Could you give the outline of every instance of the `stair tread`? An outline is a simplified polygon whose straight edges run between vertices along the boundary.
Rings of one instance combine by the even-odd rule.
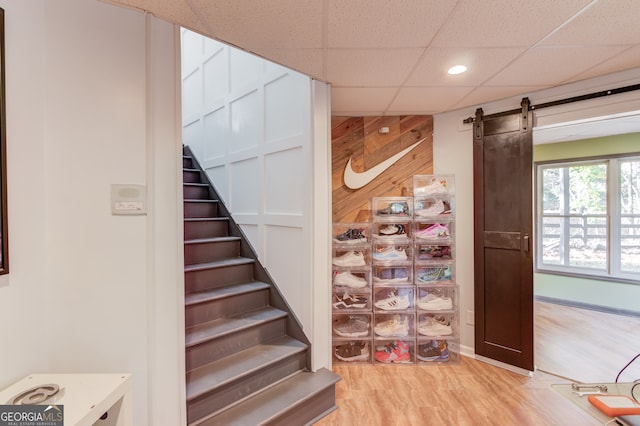
[[[288,409],[305,401],[339,381],[341,377],[324,368],[314,373],[305,371],[294,375],[285,380],[218,414],[201,421],[190,424],[190,426],[203,426],[223,424],[227,426],[238,425],[254,425],[265,424],[268,420],[273,420]]]
[[[237,236],[221,236],[219,237],[211,237],[194,239],[186,240],[184,241],[185,245],[188,244],[198,244],[210,242],[236,241],[241,240],[241,238]]]
[[[206,183],[196,182],[184,182],[183,185],[190,186],[208,187],[207,188],[210,186]]]
[[[184,202],[187,203],[219,203],[219,200],[207,199],[184,199]]]
[[[269,342],[259,344],[237,353],[197,368],[187,373],[187,402],[217,388],[275,363],[293,355],[305,351],[307,345],[289,336],[283,336]]]
[[[236,316],[219,318],[211,321],[193,326],[186,329],[185,338],[185,344],[187,348],[210,340],[219,337],[264,323],[286,317],[287,313],[281,310],[269,306],[242,313]]]
[[[259,281],[255,281],[239,284],[191,293],[185,296],[185,306],[189,306],[221,299],[246,293],[267,289],[271,286],[267,283]]]
[[[194,218],[184,218],[185,223],[186,222],[194,222],[213,221],[227,221],[230,219],[227,217],[196,217]]]
[[[221,259],[216,261],[189,265],[185,265],[184,270],[186,272],[217,268],[238,265],[252,263],[256,261],[253,259],[240,256],[238,257]]]

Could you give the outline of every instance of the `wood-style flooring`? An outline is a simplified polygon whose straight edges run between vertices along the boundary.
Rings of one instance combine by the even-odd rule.
[[[516,426],[573,425],[580,426],[599,425],[597,421],[554,390],[550,385],[570,382],[562,377],[584,382],[613,382],[618,371],[638,352],[640,319],[607,314],[545,303],[536,302],[536,356],[538,367],[555,374],[550,374],[537,370],[531,378],[462,356],[459,364],[395,366],[335,364],[333,370],[342,377],[336,388],[338,409],[318,422],[319,426],[347,425],[380,426],[446,425],[467,426],[497,425]],[[621,376],[621,381],[640,379],[639,360],[631,366],[629,374]]]

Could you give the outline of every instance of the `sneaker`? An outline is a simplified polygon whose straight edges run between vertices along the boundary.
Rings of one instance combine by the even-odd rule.
[[[427,295],[418,300],[418,308],[424,310],[445,310],[452,309],[453,307],[452,299],[450,297],[434,294],[436,293],[428,293]]]
[[[410,304],[408,295],[398,296],[394,291],[386,298],[375,302],[375,306],[380,309],[385,310],[401,310],[408,309]]]
[[[398,261],[407,260],[406,252],[402,249],[397,249],[394,247],[390,247],[378,252],[374,252],[372,256],[374,260],[383,261]]]
[[[447,183],[445,179],[440,181],[433,179],[427,185],[414,188],[414,196],[433,195],[440,194],[444,194],[448,193]]]
[[[366,361],[370,360],[369,346],[367,342],[349,342],[349,343],[335,347],[335,355],[339,360],[348,362],[359,361]]]
[[[430,226],[414,233],[415,237],[424,239],[435,238],[445,238],[450,236],[448,225],[444,224],[434,224]]]
[[[445,362],[449,360],[449,355],[448,346],[446,340],[434,340],[418,346],[418,350],[417,355],[418,359],[423,361],[434,362]]]
[[[367,303],[367,298],[359,296],[353,296],[345,293],[342,295],[336,295],[337,301],[332,306],[336,309],[361,309],[366,307]]]
[[[348,230],[339,235],[334,238],[334,242],[341,243],[365,243],[367,240],[366,236],[363,233],[363,229],[348,229]]]
[[[379,231],[378,231],[380,235],[389,236],[402,236],[402,235],[406,236],[404,225],[396,224],[389,224],[379,229]]]
[[[450,246],[432,245],[430,246],[423,246],[419,247],[417,256],[418,260],[427,260],[437,258],[442,258],[451,259],[451,250]]]
[[[369,333],[369,322],[365,318],[361,317],[349,317],[348,321],[341,322],[334,326],[334,331],[338,336],[347,337],[366,337]]]
[[[377,361],[385,363],[402,362],[409,362],[410,360],[409,345],[406,343],[399,340],[396,340],[390,343],[389,343],[375,352],[374,356]]]
[[[367,286],[367,280],[363,278],[357,276],[347,271],[343,272],[337,272],[334,278],[334,285],[347,287],[354,288],[362,288]]]
[[[415,215],[424,217],[441,215],[442,214],[447,214],[451,213],[451,209],[449,203],[443,200],[436,200],[436,202],[432,204],[425,208],[416,209],[414,212]],[[419,203],[423,205],[425,203]]]
[[[338,257],[333,258],[333,264],[337,266],[364,266],[366,263],[364,259],[364,255],[360,252],[348,251],[348,252]]]
[[[377,214],[382,215],[408,216],[409,210],[409,205],[405,202],[391,202],[385,209],[377,210]]]
[[[388,337],[393,336],[404,337],[409,334],[409,323],[408,317],[403,317],[397,316],[392,319],[378,323],[375,327],[374,330],[376,334],[382,337]]]
[[[426,283],[438,281],[449,280],[451,279],[451,271],[450,267],[446,266],[440,266],[442,267],[425,268],[420,270],[417,274],[417,280],[422,283]]]
[[[377,275],[373,276],[373,281],[379,283],[408,283],[409,281],[407,273],[404,268],[388,268],[377,271]]]
[[[441,317],[428,317],[418,323],[418,332],[423,335],[430,336],[443,336],[452,334],[452,328],[449,322],[445,318]]]

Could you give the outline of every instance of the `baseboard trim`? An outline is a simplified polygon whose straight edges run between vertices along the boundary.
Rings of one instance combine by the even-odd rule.
[[[640,317],[640,312],[630,310],[613,308],[611,307],[591,304],[569,300],[550,297],[544,296],[536,296],[533,298],[537,301],[572,307],[586,309],[605,313],[609,313],[619,315],[636,317]]]

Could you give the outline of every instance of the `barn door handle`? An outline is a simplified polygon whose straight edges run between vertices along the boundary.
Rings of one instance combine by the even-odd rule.
[[[524,237],[524,250],[527,254],[530,250],[530,238],[528,234],[525,234]]]

